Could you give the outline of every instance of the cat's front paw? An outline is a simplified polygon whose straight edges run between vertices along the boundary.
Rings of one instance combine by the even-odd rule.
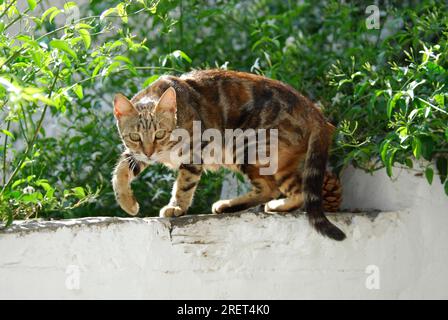
[[[139,205],[135,198],[131,195],[120,195],[116,198],[121,208],[130,215],[135,216],[138,214],[139,210]]]
[[[219,200],[212,205],[212,213],[217,214],[225,213],[228,210],[225,210],[231,207],[230,202],[230,200]]]
[[[169,217],[177,217],[185,214],[185,211],[181,208],[179,206],[165,205],[160,211],[159,216],[162,217],[168,218]]]

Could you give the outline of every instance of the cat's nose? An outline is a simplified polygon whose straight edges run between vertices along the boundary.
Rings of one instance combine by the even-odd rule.
[[[152,148],[151,150],[146,150],[145,149],[144,154],[149,158],[152,156],[153,152]]]
[[[143,148],[143,152],[149,159],[153,153],[154,150],[153,150],[152,146],[146,145],[144,145]]]

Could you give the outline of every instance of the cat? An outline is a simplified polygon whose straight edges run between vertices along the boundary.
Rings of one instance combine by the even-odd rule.
[[[230,169],[239,171],[246,175],[254,187],[246,194],[233,199],[216,201],[212,207],[212,212],[217,214],[240,211],[263,203],[266,212],[287,212],[303,207],[312,226],[320,233],[334,240],[343,240],[346,236],[340,229],[330,222],[324,214],[322,204],[322,187],[334,126],[327,122],[318,107],[287,84],[258,75],[243,72],[211,69],[194,71],[178,77],[169,75],[163,76],[129,100],[122,93],[114,96],[114,111],[119,133],[125,148],[113,174],[112,183],[117,201],[123,210],[132,215],[139,213],[139,206],[131,191],[130,182],[151,163],[160,162],[179,171],[173,187],[171,199],[167,205],[160,210],[160,217],[176,217],[186,214],[203,171],[215,168],[202,163],[173,163],[169,155],[178,142],[169,138],[175,130],[181,128],[192,134],[194,121],[200,121],[203,130],[210,128],[216,129],[223,133],[225,129],[278,129],[278,142],[277,171],[270,175],[260,175],[261,163],[222,164]]]

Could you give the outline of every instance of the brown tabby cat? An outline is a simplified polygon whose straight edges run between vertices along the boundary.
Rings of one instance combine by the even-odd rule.
[[[160,217],[172,217],[184,215],[191,204],[194,193],[203,171],[212,168],[204,164],[174,163],[170,160],[169,153],[177,141],[170,141],[170,134],[177,128],[184,128],[192,135],[193,121],[200,121],[202,129],[215,128],[224,134],[224,129],[278,129],[278,170],[272,175],[260,175],[261,163],[249,164],[223,165],[242,172],[249,178],[253,186],[252,191],[234,199],[217,201],[212,208],[213,213],[235,212],[264,203],[266,212],[285,212],[304,207],[310,222],[318,232],[336,240],[344,240],[345,234],[327,219],[322,208],[322,188],[329,148],[334,127],[326,121],[320,111],[313,103],[286,84],[257,75],[241,72],[218,70],[205,70],[191,72],[180,77],[164,76],[129,100],[121,94],[116,95],[114,101],[114,111],[120,135],[126,148],[114,172],[112,181],[118,203],[129,215],[137,215],[139,208],[129,183],[152,162],[157,161],[179,170],[169,204],[161,209]]]

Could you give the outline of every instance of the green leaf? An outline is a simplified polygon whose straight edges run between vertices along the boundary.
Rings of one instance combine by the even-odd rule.
[[[79,99],[82,99],[84,97],[83,92],[83,88],[80,84],[76,84],[73,88],[74,93],[76,94]]]
[[[50,200],[54,198],[54,196],[55,190],[51,188],[52,189],[48,189],[46,192],[45,197],[46,198]]]
[[[160,1],[153,1],[151,5],[148,9],[150,13],[155,14],[157,11],[157,7]]]
[[[72,190],[74,195],[79,199],[82,199],[86,197],[85,192],[83,188],[81,187],[76,187],[71,189]]]
[[[446,181],[444,185],[444,189],[447,196],[448,194],[448,181]]]
[[[180,57],[187,61],[189,63],[193,62],[192,61],[192,59],[184,52],[180,50],[175,50],[172,54],[175,58],[179,58]]]
[[[387,141],[383,143],[380,148],[380,153],[381,159],[385,165],[386,163],[386,158],[388,149],[390,142],[391,141]]]
[[[431,160],[432,158],[433,153],[434,149],[434,142],[431,136],[422,136],[420,139],[422,143],[422,148],[421,152],[423,157],[427,160]]]
[[[397,92],[389,101],[387,107],[387,115],[389,119],[390,119],[394,108],[398,100],[402,97],[403,93],[401,92]]]
[[[433,181],[434,173],[433,169],[431,167],[427,167],[425,171],[425,176],[429,184],[431,185]]]
[[[51,186],[48,182],[49,181],[44,180],[40,180],[35,183],[37,187],[38,186],[42,187],[47,193],[48,191],[54,189]]]
[[[124,2],[122,2],[118,4],[116,8],[118,13],[118,14],[121,18],[124,23],[128,23],[128,18]]]
[[[70,8],[75,7],[77,7],[77,4],[74,2],[68,2],[64,4],[64,11],[66,12],[70,10]]]
[[[118,40],[114,41],[108,48],[108,50],[109,52],[114,49],[123,45],[124,43],[122,41]]]
[[[442,94],[436,94],[433,98],[438,105],[442,108],[444,108],[445,104],[444,97],[446,97]]]
[[[117,8],[110,8],[106,10],[101,13],[100,17],[100,21],[104,20],[104,18],[105,18],[113,13],[117,13]]]
[[[393,165],[395,161],[395,155],[398,150],[399,149],[395,149],[391,151],[387,158],[386,165],[386,171],[388,176],[391,177],[392,177],[393,174],[392,169]]]
[[[49,18],[49,22],[52,23],[55,17],[62,12],[62,11],[58,9],[56,10],[50,14]]]
[[[408,168],[412,169],[413,167],[413,162],[410,158],[406,158],[405,163]]]
[[[102,75],[108,76],[109,75],[115,71],[118,70],[121,65],[122,64],[118,61],[114,61],[116,62],[112,62],[104,71],[103,69]]]
[[[418,159],[419,159],[421,155],[422,145],[422,144],[421,140],[417,137],[413,137],[412,146],[413,154],[417,160]]]
[[[79,33],[85,45],[86,49],[90,49],[89,48],[91,44],[91,39],[90,32],[86,29],[79,29]]]
[[[12,184],[11,189],[13,189],[19,185],[25,182],[27,182],[27,179],[25,178],[21,178],[23,179],[18,179]]]
[[[440,157],[436,159],[436,168],[437,168],[441,183],[444,183],[447,177],[448,171],[448,161],[446,158]]]
[[[27,0],[29,9],[32,11],[36,6],[36,0]]]
[[[415,109],[411,111],[408,117],[410,121],[411,120],[412,121],[417,113],[419,112],[419,109]]]
[[[60,11],[57,7],[52,6],[54,7],[51,7],[44,12],[41,17],[42,21],[44,21],[45,20],[48,15],[50,24],[54,18],[57,14],[61,13],[61,9]]]
[[[93,29],[94,27],[88,24],[84,23],[80,23],[76,24],[75,28],[78,29]]]
[[[4,129],[0,130],[0,132],[1,132],[6,135],[12,138],[13,139],[15,139],[14,135],[9,131]]]
[[[26,203],[36,203],[43,198],[42,194],[39,192],[33,192],[35,193],[27,194],[22,195],[21,200],[22,201]]]
[[[19,35],[15,38],[17,39],[24,42],[29,44],[33,47],[38,47],[38,43],[31,37],[30,36],[21,34],[22,35]]]
[[[119,61],[125,62],[127,64],[132,64],[132,61],[128,58],[124,56],[119,55],[119,56],[114,57],[114,60]]]
[[[98,63],[93,71],[91,77],[92,75],[92,84],[94,80],[94,79],[97,75],[104,64],[105,63],[99,63],[99,65]]]
[[[53,39],[55,40],[51,40],[49,44],[54,48],[60,49],[61,50],[65,52],[71,56],[76,59],[77,57],[76,52],[70,48],[70,46],[67,41],[58,39]]]
[[[146,79],[143,84],[143,87],[147,87],[148,86],[155,81],[160,77],[160,75],[156,75],[158,74],[154,75]]]

